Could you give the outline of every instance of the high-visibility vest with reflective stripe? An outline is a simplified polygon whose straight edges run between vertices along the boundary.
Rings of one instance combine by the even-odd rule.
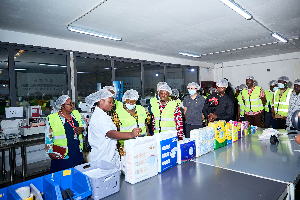
[[[145,121],[147,117],[146,110],[142,106],[138,105],[136,105],[136,109],[135,107],[138,117],[138,123],[135,118],[135,117],[130,114],[122,107],[118,107],[116,110],[116,112],[121,123],[120,127],[120,131],[123,132],[130,132],[135,128],[137,128],[137,122],[140,128],[142,129],[142,133],[139,134],[143,134],[146,133],[146,126]],[[119,140],[120,145],[124,145],[124,141],[126,140]]]
[[[53,131],[53,145],[56,145],[61,147],[66,148],[66,152],[64,157],[66,157],[68,153],[68,149],[67,138],[63,124],[58,113],[58,112],[51,114],[48,116],[48,120],[51,128]],[[73,114],[80,127],[82,127],[82,122],[80,113],[76,110],[73,110],[72,114]],[[83,143],[82,134],[79,134],[80,147],[82,151],[83,149]]]
[[[115,105],[116,109],[120,107],[123,107],[123,103],[117,100],[114,100]]]
[[[156,96],[154,98],[153,96],[150,100],[150,105],[151,105],[157,102],[158,100]]]
[[[269,109],[269,105],[273,106],[273,92],[271,92],[268,90],[263,91],[265,92],[265,96],[267,101],[265,105],[265,111],[267,112],[271,111]]]
[[[181,100],[179,99],[175,100],[174,100],[177,104],[179,106],[181,102]]]
[[[237,97],[238,103],[240,107],[240,116],[244,116],[244,107],[245,109],[244,103],[242,99],[241,93],[239,93],[239,95]]]
[[[293,90],[289,88],[287,88],[285,92],[281,95],[280,100],[279,97],[280,93],[280,89],[277,89],[274,94],[274,108],[275,114],[279,114],[281,116],[287,116],[289,106],[289,102],[291,94],[292,94]]]
[[[151,110],[154,116],[155,120],[155,129],[154,133],[164,132],[165,131],[172,130],[176,130],[176,125],[174,119],[174,115],[177,104],[175,101],[169,101],[165,107],[162,111],[162,113],[160,113],[159,103],[157,99],[155,102],[151,104]]]
[[[244,98],[245,107],[244,110],[246,112],[251,112],[249,111],[256,112],[264,110],[264,106],[261,99],[260,100],[261,87],[257,87],[256,85],[252,92],[249,98],[249,95],[248,91],[245,87],[242,91],[242,95]]]

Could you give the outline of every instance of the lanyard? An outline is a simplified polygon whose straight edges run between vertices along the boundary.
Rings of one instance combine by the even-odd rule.
[[[75,125],[71,115],[70,116],[71,122],[66,118],[64,114],[60,111],[61,115],[65,118],[71,127],[72,127],[74,131],[75,133]]]

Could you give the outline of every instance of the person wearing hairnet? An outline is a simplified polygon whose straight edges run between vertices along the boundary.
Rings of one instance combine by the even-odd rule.
[[[45,150],[51,159],[50,173],[52,173],[63,170],[69,168],[75,167],[83,162],[83,156],[82,152],[83,148],[83,141],[82,137],[86,135],[85,128],[86,125],[79,112],[73,109],[74,105],[68,95],[63,95],[58,98],[54,104],[54,106],[57,112],[55,112],[47,116],[46,124],[45,129]]]
[[[181,102],[181,100],[179,98],[179,91],[176,89],[172,89],[172,94],[170,95],[171,99],[177,103],[179,106]]]
[[[159,92],[158,94],[159,100],[150,102],[149,109],[151,111],[152,115],[152,129],[155,135],[155,133],[157,133],[166,131],[171,130],[176,130],[178,139],[181,140],[183,137],[183,129],[182,114],[180,110],[180,108],[176,102],[174,101],[169,100],[169,95],[172,94],[171,88],[166,84],[163,85],[158,88]]]
[[[294,126],[293,128],[291,118],[293,114],[296,110],[300,110],[300,79],[296,79],[294,82],[294,93],[292,93],[292,94],[289,101],[289,105],[287,117],[286,122],[286,126],[289,127],[291,128],[289,129],[294,129]]]
[[[242,99],[241,91],[248,86],[244,85],[246,84],[241,84],[239,87],[239,93],[237,97],[238,105],[238,121],[244,121],[244,109],[245,107],[244,103]]]
[[[150,99],[150,104],[158,101],[156,100],[159,100],[159,88],[164,85],[168,85],[167,84],[166,82],[158,82],[157,85],[157,94],[155,94],[155,96]]]
[[[114,100],[113,102],[113,106],[111,110],[106,112],[110,117],[111,115],[111,117],[113,121],[117,128],[118,127],[120,126],[120,122],[118,118],[116,113],[116,109],[117,107],[121,107],[123,106],[122,102],[119,101],[115,99],[116,92],[116,88],[113,86],[104,86],[103,89],[108,91],[112,93],[113,95]]]
[[[203,112],[204,115],[207,120],[208,118],[208,122],[211,122],[219,120],[224,120],[228,121],[233,119],[234,111],[234,106],[233,102],[227,94],[225,94],[225,91],[228,86],[228,81],[225,79],[219,79],[216,84],[217,88],[217,93],[212,93],[214,94],[209,95],[205,101]]]
[[[124,102],[122,107],[117,107],[116,112],[120,121],[120,131],[123,132],[131,132],[135,128],[141,128],[142,130],[140,134],[143,135],[149,135],[148,126],[150,124],[151,116],[145,108],[140,105],[136,105],[136,101],[138,100],[139,96],[137,91],[132,89],[130,89],[125,92],[122,98],[123,102]],[[119,152],[121,156],[124,155],[124,140],[119,140]]]
[[[264,128],[270,128],[271,124],[274,129],[274,119],[272,117],[273,98],[274,91],[277,89],[277,82],[276,80],[272,80],[268,83],[269,89],[264,91],[265,92],[265,96],[267,101],[264,108],[265,113],[264,117],[265,119],[264,124]]]
[[[260,87],[254,85],[255,81],[253,76],[247,76],[246,78],[246,82],[247,88],[244,88],[241,93],[243,102],[244,102],[245,107],[244,108],[244,117],[245,121],[247,121],[252,125],[259,127],[261,127],[261,123],[264,109],[264,104],[265,106],[266,100],[264,90]]]
[[[194,129],[198,129],[203,127],[203,122],[204,116],[202,113],[205,101],[204,97],[198,94],[197,93],[196,91],[200,89],[200,87],[197,83],[193,82],[190,82],[187,87],[190,95],[185,97],[183,103],[184,109],[186,130],[185,133],[186,138],[190,138],[190,131]]]
[[[133,138],[137,137],[141,132],[141,128],[135,128],[130,132],[123,132],[117,131],[117,128],[113,122],[111,118],[106,112],[111,110],[113,106],[113,94],[105,89],[100,89],[99,91],[91,94],[85,99],[86,103],[90,106],[96,105],[95,109],[91,117],[88,128],[89,133],[88,137],[88,141],[92,149],[89,155],[89,162],[102,160],[116,165],[119,167],[120,165],[120,159],[119,154],[117,148],[117,140],[121,140]]]
[[[285,76],[282,76],[277,79],[278,85],[277,83],[278,88],[274,93],[273,100],[274,110],[273,108],[272,116],[274,120],[274,125],[275,129],[286,129],[286,119],[289,107],[289,102],[291,95],[293,91],[290,87],[289,89],[288,86],[289,78]]]

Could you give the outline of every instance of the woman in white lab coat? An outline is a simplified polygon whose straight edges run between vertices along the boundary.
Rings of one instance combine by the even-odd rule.
[[[94,112],[91,117],[88,129],[88,139],[89,143],[92,148],[89,157],[89,161],[96,161],[101,160],[115,164],[119,167],[120,165],[120,161],[119,154],[117,148],[117,140],[124,139],[136,138],[141,131],[140,127],[132,130],[132,132],[121,132],[117,131],[117,129],[110,116],[107,115],[106,112],[111,110],[113,106],[113,93],[103,89],[90,95],[85,100],[87,104],[91,106],[96,103],[96,106]]]

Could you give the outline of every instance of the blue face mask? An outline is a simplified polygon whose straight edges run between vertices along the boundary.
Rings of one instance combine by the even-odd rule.
[[[125,104],[128,110],[133,110],[136,106],[136,104],[133,105],[129,104]]]
[[[189,94],[192,95],[194,95],[196,92],[196,90],[189,90]]]
[[[273,90],[274,93],[278,88],[279,87],[274,87]]]
[[[278,88],[282,89],[283,88],[286,86],[282,83],[278,83]]]

